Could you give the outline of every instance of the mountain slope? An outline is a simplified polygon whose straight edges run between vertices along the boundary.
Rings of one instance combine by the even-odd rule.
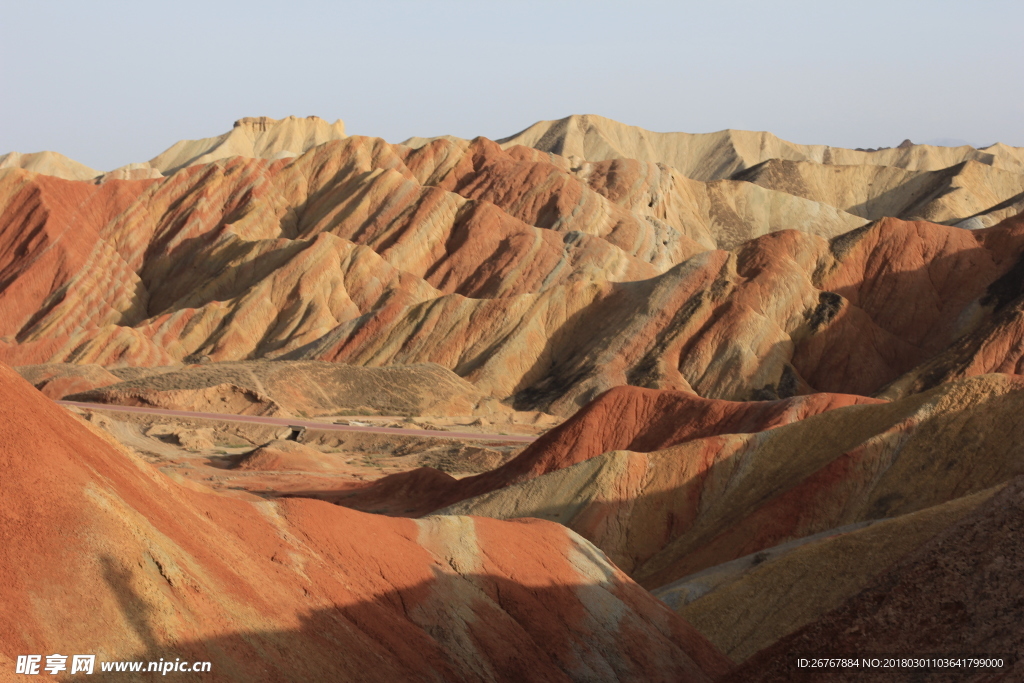
[[[1013,185],[1014,174],[973,160],[942,171],[915,171],[886,166],[826,166],[816,161],[770,161],[760,169],[804,169],[772,190],[744,180],[694,181],[672,167],[635,159],[579,160],[519,145],[437,138],[415,148],[362,137],[316,141],[340,133],[320,120],[253,120],[214,143],[199,143],[197,154],[260,154],[314,145],[295,159],[236,156],[185,167],[168,177],[81,184],[11,168],[0,173],[0,358],[17,365],[68,362],[116,366],[169,365],[205,357],[218,361],[282,358],[368,365],[438,363],[515,407],[570,414],[607,389],[624,384],[687,391],[711,398],[743,400],[823,392],[904,395],[949,379],[994,371],[1014,371],[1019,364],[1016,265],[1024,246],[1019,216],[988,229],[969,231],[928,222],[883,218],[873,223],[797,193],[841,203],[885,195],[888,182],[905,194],[893,207],[944,207],[946,212],[984,210],[971,221],[1011,212]],[[780,141],[764,147],[765,154],[790,154]],[[908,148],[860,154],[911,154]]]
[[[36,153],[26,154],[15,152],[0,155],[0,170],[11,168],[21,169],[70,180],[90,180],[98,176],[102,173],[55,152],[45,151]]]
[[[613,449],[656,450],[735,431],[754,433],[798,421],[812,415],[849,405],[880,403],[863,397],[819,394],[780,400],[743,403],[700,398],[688,392],[657,391],[632,387],[618,387],[605,393],[580,410],[563,424],[547,433],[512,460],[498,468],[473,477],[458,480],[423,469],[391,475],[358,490],[331,497],[337,503],[358,509],[372,509],[393,514],[420,516],[477,496],[500,501],[505,497],[501,490],[530,490],[534,482],[552,481],[550,474],[570,470]],[[545,506],[571,505],[586,498],[570,485],[557,492],[547,491],[532,498],[532,502]],[[508,516],[499,503],[495,508],[482,507],[479,513],[488,516]],[[582,468],[577,471],[589,485],[597,481],[586,478],[592,469]]]
[[[588,451],[611,451],[562,463],[529,479],[451,507],[450,511],[505,517],[534,516],[559,520],[592,540],[645,586],[656,588],[690,574],[787,541],[846,525],[917,510],[1002,483],[1020,472],[1013,432],[985,432],[1018,409],[1023,392],[1018,378],[992,375],[947,385],[898,402],[840,408],[770,430],[744,434],[728,434],[728,422],[720,422],[713,434],[647,453],[623,450],[620,442],[611,441]],[[551,434],[574,428],[570,420]],[[919,473],[907,481],[899,478],[910,471]],[[515,460],[503,469],[515,469]],[[543,487],[543,495],[530,493]]]
[[[588,409],[551,432],[518,457],[522,461],[539,448],[564,442],[574,457],[553,460],[557,464],[452,505],[441,512],[509,518],[532,517],[558,521],[595,543],[619,566],[699,626],[712,641],[739,662],[800,628],[815,624],[902,558],[982,507],[1008,483],[1023,474],[1018,414],[1024,400],[1024,384],[1019,376],[989,375],[952,383],[896,402],[841,406],[760,432],[724,417],[713,422],[713,429],[677,444],[649,439],[617,439],[620,430],[629,435],[637,410],[594,411],[601,428],[585,430],[596,442],[582,446],[572,436],[587,424]],[[390,476],[367,489],[388,494],[393,510],[422,496],[428,477],[419,474],[420,487],[401,488],[397,482],[413,474]],[[661,409],[645,415],[646,425],[700,423],[700,414],[675,415],[664,409],[667,396],[660,399]],[[905,628],[928,613],[907,603],[898,622]],[[999,590],[1008,590],[1008,573],[998,573]],[[468,479],[450,488],[473,492]],[[784,649],[773,648],[779,670]],[[748,433],[728,434],[738,427]],[[515,460],[502,469],[515,469]]]
[[[910,171],[893,167],[866,165],[852,166],[824,165],[811,162],[772,159],[733,175],[734,180],[743,180],[825,204],[868,219],[876,220],[887,216],[922,219],[934,222],[952,222],[992,212],[1001,204],[1018,199],[1024,194],[1024,174],[1002,170],[974,161],[966,161],[941,170],[927,171]]]
[[[729,191],[709,189],[686,219],[677,222],[694,183],[677,176],[647,178],[663,189],[661,205],[625,191],[629,176],[622,167],[595,169],[584,179],[569,172],[565,160],[522,149],[507,153],[485,139],[464,147],[441,141],[415,150],[368,138],[347,138],[316,147],[294,161],[269,162],[238,157],[181,171],[170,178],[65,187],[56,179],[10,170],[0,181],[4,203],[0,267],[5,282],[0,297],[11,302],[0,322],[7,361],[20,365],[54,362],[97,363],[103,365],[166,365],[197,354],[225,360],[285,355],[317,342],[323,347],[339,327],[372,312],[402,311],[421,303],[445,303],[444,294],[475,308],[500,299],[498,307],[530,305],[522,295],[548,295],[562,311],[566,295],[583,304],[616,281],[645,281],[712,246],[779,229],[801,214],[807,231],[831,237],[861,223],[855,219],[823,220],[821,206],[745,183],[733,184],[770,198],[735,195],[733,205],[746,207],[744,217],[729,208]],[[450,359],[436,361],[453,369]]]
[[[5,474],[0,553],[6,576],[0,592],[0,658],[9,666],[17,653],[94,652],[101,660],[174,658],[214,663],[207,680],[298,681],[328,675],[332,680],[551,681],[622,679],[711,681],[730,665],[695,631],[618,571],[589,544],[561,527],[541,522],[509,523],[458,518],[411,521],[366,515],[316,501],[240,499],[174,481],[81,423],[0,365],[0,456]]]
[[[574,115],[563,119],[539,122],[516,134],[498,141],[505,146],[522,145],[582,160],[595,161],[623,158],[659,163],[675,168],[688,177],[705,181],[726,178],[770,159],[813,162],[822,164],[891,166],[912,171],[938,170],[969,160],[1018,173],[1024,172],[1024,156],[1020,149],[998,144],[985,148],[910,145],[871,151],[852,150],[821,145],[801,145],[785,141],[767,132],[727,130],[707,134],[657,133],[594,115]]]
[[[951,227],[887,219],[829,242],[796,232],[779,232],[750,241],[735,252],[707,251],[648,281],[618,284],[574,284],[527,297],[481,301],[444,297],[403,309],[383,309],[340,326],[293,356],[361,364],[435,362],[448,366],[497,397],[512,396],[518,406],[569,414],[606,389],[622,384],[694,391],[704,397],[737,400],[779,397],[818,391],[870,395],[974,333],[1001,343],[973,373],[1015,364],[1020,355],[1011,343],[1020,326],[989,327],[1019,296],[1000,283],[1016,281],[1016,264],[1024,247],[1024,222],[1016,218],[988,231],[970,232]]]
[[[1024,480],[1018,478],[958,522],[872,580],[868,585],[833,611],[749,659],[744,665],[723,681],[791,681],[795,678],[793,653],[812,652],[905,655],[913,657],[925,653],[994,655],[1004,660],[1002,667],[975,671],[934,668],[930,671],[914,671],[914,680],[929,681],[975,680],[1016,681],[1024,674],[1024,665],[1016,655],[1024,645],[1018,624],[1024,616],[1019,577],[1024,561],[1020,540],[1024,524]],[[807,674],[798,680],[819,681],[891,681],[894,671],[866,673],[863,669]]]

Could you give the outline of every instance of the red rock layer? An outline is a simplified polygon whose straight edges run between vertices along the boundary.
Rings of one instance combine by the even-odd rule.
[[[705,397],[738,400],[772,398],[819,391],[871,395],[933,358],[942,365],[919,383],[926,389],[945,378],[995,371],[1015,371],[1021,357],[1014,340],[1023,338],[1018,263],[1024,248],[1024,219],[1018,218],[988,230],[973,232],[934,224],[888,219],[830,242],[795,231],[782,231],[747,242],[735,253],[709,250],[653,279],[641,282],[557,288],[532,298],[479,301],[445,298],[406,308],[385,308],[340,327],[296,355],[364,365],[433,361],[452,368],[497,397],[513,396],[517,404],[569,415],[604,390],[622,384],[693,391]],[[941,360],[966,339],[972,344],[948,360]]]
[[[688,625],[619,572],[591,546],[560,526],[537,521],[513,523],[467,518],[400,520],[364,514],[312,500],[269,501],[231,498],[175,482],[74,419],[0,365],[0,464],[4,472],[4,505],[0,515],[0,558],[5,574],[0,590],[0,659],[12,666],[15,655],[30,653],[97,653],[100,660],[176,658],[213,661],[210,681],[333,680],[344,681],[434,680],[438,681],[711,680],[725,672],[730,664]]]
[[[387,476],[359,490],[347,492],[335,498],[339,504],[360,509],[403,515],[423,515],[459,501],[568,467],[613,450],[651,452],[697,439],[721,434],[756,433],[847,405],[882,403],[877,400],[858,396],[819,394],[774,401],[738,402],[703,399],[687,392],[658,391],[631,387],[618,387],[603,394],[562,424],[550,431],[505,465],[489,472],[459,480],[429,467]]]
[[[49,309],[67,297],[67,288],[85,269],[108,268],[113,288],[92,310],[82,311],[96,324],[120,321],[124,312],[145,304],[134,287],[138,279],[117,256],[102,248],[99,235],[106,224],[137,200],[150,181],[127,182],[115,181],[100,185],[71,181],[20,171],[0,172],[0,196],[4,199],[0,216],[0,337],[21,333],[26,322],[42,317]]]
[[[683,230],[645,220],[646,211],[635,211],[636,206],[623,206],[614,199],[624,200],[623,193],[597,193],[571,172],[565,159],[522,147],[514,147],[505,152],[494,142],[479,137],[471,143],[461,160],[437,185],[469,199],[491,202],[528,224],[561,232],[579,231],[598,235],[622,249],[658,266],[659,270],[715,245],[715,241],[699,230]]]
[[[1014,218],[992,229],[973,232],[927,223],[885,219],[863,233],[846,236],[832,245],[836,260],[820,277],[820,288],[839,295],[826,328],[802,342],[792,361],[807,381],[824,391],[841,387],[852,393],[871,393],[939,353],[992,316],[995,309],[1019,297],[1021,291],[1006,292],[1005,278],[1020,279],[1011,273],[1024,248],[1024,218]]]
[[[661,391],[624,386],[610,390],[586,406],[563,424],[547,433],[525,451],[504,471],[511,481],[529,478],[569,466],[612,450],[627,450],[635,452],[652,452],[697,439],[724,434],[756,433],[801,420],[814,415],[849,405],[882,403],[877,399],[841,394],[814,394],[773,401],[741,402],[704,399],[687,392]]]
[[[887,219],[829,240],[852,226],[785,202],[799,198],[742,194],[770,191],[738,180],[695,185],[669,168],[646,162],[615,160],[573,167],[568,159],[531,149],[439,140],[416,149],[356,136],[319,145],[294,160],[230,159],[183,169],[169,178],[90,185],[11,170],[0,175],[0,358],[21,365],[53,361],[113,365],[170,364],[204,356],[217,360],[281,357],[376,365],[435,362],[459,373],[493,397],[567,416],[608,388],[624,385],[691,391],[710,398],[749,400],[823,392],[872,395],[928,362],[939,364],[900,384],[903,393],[978,372],[1018,370],[1021,359],[1020,291],[1016,266],[1024,249],[1024,218],[976,232],[930,223]]]
[[[654,589],[695,573],[796,540],[846,526],[913,513],[994,487],[1024,473],[1024,424],[1017,417],[1024,405],[1024,378],[997,374],[953,382],[898,401],[848,405],[761,432],[707,436],[649,453],[614,450],[447,507],[446,513],[485,515],[500,518],[539,517],[563,523],[597,545],[643,586]],[[620,441],[612,429],[604,431],[608,448],[630,440],[628,432]]]

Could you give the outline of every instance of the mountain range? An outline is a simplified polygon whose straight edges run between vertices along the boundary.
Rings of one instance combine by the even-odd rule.
[[[225,135],[177,143],[152,159],[103,173],[51,152],[0,156],[0,453],[6,473],[0,596],[0,635],[0,665],[23,651],[92,648],[118,658],[157,658],[172,650],[215,661],[215,680],[291,680],[332,675],[339,680],[875,680],[855,672],[796,671],[796,654],[987,654],[1019,652],[1024,604],[1020,600],[1024,344],[1024,148],[917,145],[861,150],[794,144],[764,132],[655,133],[589,114],[541,122],[505,139],[413,138],[398,144],[356,135],[318,118],[243,118]],[[324,420],[353,415],[385,420],[436,420],[492,432],[485,448],[431,443],[432,455],[412,458],[414,436],[346,441],[311,428],[300,445],[268,430],[232,428],[233,445],[217,415]],[[116,407],[192,413],[136,424]],[[1017,680],[1024,672],[1016,658],[982,680]],[[513,432],[538,436],[530,445],[501,442]],[[95,406],[61,409],[50,400],[66,398]],[[385,450],[389,468],[365,472]],[[948,680],[934,669],[919,680]]]

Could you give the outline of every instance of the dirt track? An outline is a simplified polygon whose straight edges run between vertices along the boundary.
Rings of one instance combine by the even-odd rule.
[[[517,435],[489,434],[435,430],[368,426],[346,425],[292,418],[233,415],[227,414],[183,411],[58,400],[57,404],[87,409],[159,415],[171,417],[215,420],[285,426],[299,426],[313,429],[331,431],[353,431],[410,436],[488,441],[533,442],[537,437]]]

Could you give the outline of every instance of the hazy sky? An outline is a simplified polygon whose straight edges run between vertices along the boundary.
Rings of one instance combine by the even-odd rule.
[[[997,141],[1024,147],[1024,2],[865,1],[759,2],[523,2],[272,2],[68,2],[0,0],[0,152],[54,150],[101,170],[151,158],[177,140],[220,135],[240,116],[316,115],[329,120],[344,119],[348,132],[399,141],[413,135],[508,136],[539,120],[592,112],[657,131],[707,132],[727,128],[768,130],[794,142],[869,147],[940,138],[959,138],[981,146]]]

